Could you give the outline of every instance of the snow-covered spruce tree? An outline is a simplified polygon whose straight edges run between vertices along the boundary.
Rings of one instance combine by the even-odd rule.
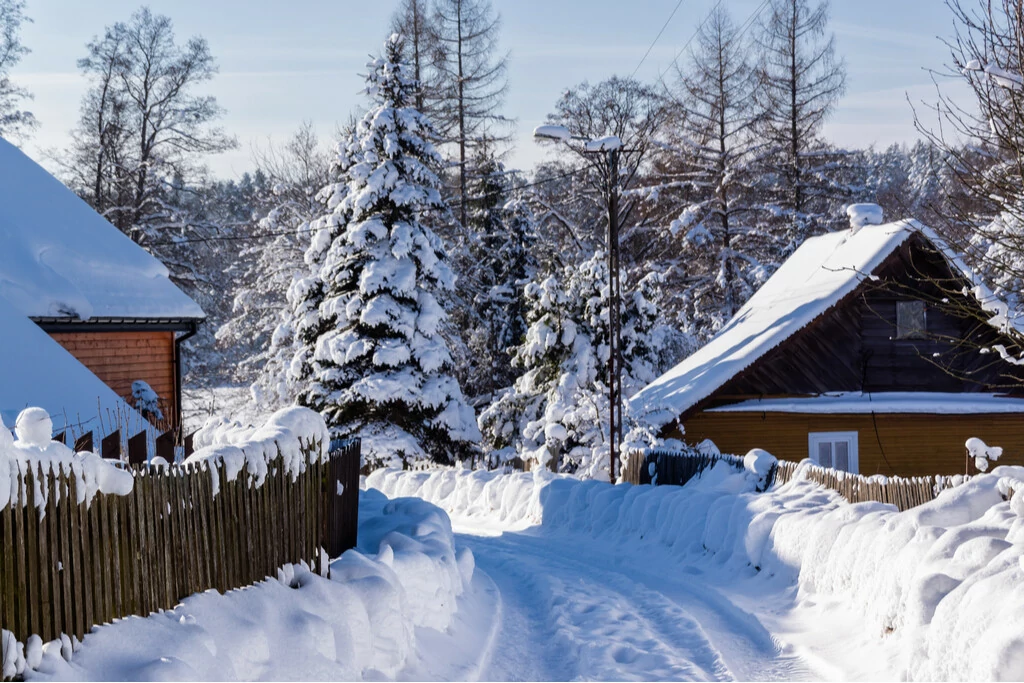
[[[451,356],[439,329],[446,316],[434,294],[453,285],[441,240],[420,222],[421,212],[442,208],[435,169],[441,162],[430,142],[430,122],[412,106],[417,84],[401,61],[402,39],[395,34],[385,44],[383,56],[370,63],[367,92],[373,104],[357,126],[352,140],[341,153],[346,187],[329,189],[328,212],[311,227],[317,235],[310,250],[318,265],[316,276],[299,279],[292,287],[298,310],[296,333],[301,345],[292,368],[308,382],[298,401],[321,412],[335,436],[361,437],[366,464],[407,465],[423,461],[452,462],[469,454],[480,437],[473,410],[465,403],[458,381],[452,376]]]
[[[590,260],[564,268],[559,277],[552,276],[526,287],[528,329],[524,343],[517,348],[514,362],[524,373],[480,416],[480,424],[499,461],[518,455],[525,459],[588,479],[608,477],[608,274],[606,256],[598,251]],[[646,277],[630,290],[621,305],[622,325],[623,394],[627,399],[655,377],[664,341],[656,307],[659,276]]]
[[[466,375],[468,395],[488,400],[495,391],[509,386],[516,377],[511,361],[511,349],[523,341],[526,330],[523,288],[536,272],[536,260],[532,252],[536,237],[535,219],[525,193],[513,189],[513,176],[492,156],[486,156],[474,165],[476,172],[470,186],[469,229],[473,237],[468,250],[468,260],[460,271],[459,290],[465,307],[463,328],[469,352]]]

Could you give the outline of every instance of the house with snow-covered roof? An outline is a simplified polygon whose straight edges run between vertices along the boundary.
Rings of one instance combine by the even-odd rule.
[[[1024,463],[1024,370],[986,350],[1011,343],[983,310],[978,300],[995,301],[964,264],[927,226],[908,220],[885,224],[871,224],[808,239],[708,343],[635,395],[628,404],[631,413],[660,429],[662,435],[695,444],[709,438],[724,452],[743,454],[757,446],[787,461],[810,458],[821,465],[863,474],[912,475],[964,473],[966,440],[973,436],[1002,447],[1011,464]],[[974,316],[955,311],[949,297],[967,288],[976,292],[956,304],[976,308]]]
[[[0,414],[6,419],[28,404],[41,405],[53,415],[58,432],[65,413],[69,424],[97,419],[99,412],[108,423],[113,414],[137,403],[132,387],[152,398],[141,382],[158,395],[163,427],[174,428],[180,425],[181,342],[194,333],[204,314],[200,307],[171,282],[166,266],[118,230],[48,172],[8,141],[0,139],[0,320],[5,330],[17,330],[17,337],[6,340],[0,360]],[[53,386],[48,394],[32,400],[9,379],[24,376]],[[45,333],[41,338],[15,319],[20,315]],[[82,365],[96,381],[75,369]],[[32,368],[27,367],[29,356],[36,360]]]

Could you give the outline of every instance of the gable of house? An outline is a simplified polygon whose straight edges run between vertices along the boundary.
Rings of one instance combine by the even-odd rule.
[[[758,396],[816,395],[831,392],[993,392],[1020,393],[1024,387],[1024,371],[1000,360],[996,355],[979,353],[980,349],[1005,340],[990,326],[980,322],[980,305],[975,305],[975,316],[952,315],[942,303],[949,291],[960,290],[967,282],[924,237],[918,233],[897,249],[849,295],[709,396],[700,406],[712,406]],[[924,338],[898,339],[897,306],[910,300],[924,303],[926,326]]]
[[[200,307],[171,281],[166,266],[118,230],[67,187],[9,142],[0,139],[0,274],[0,298],[8,303],[11,310],[31,319],[126,402],[132,403],[132,382],[143,380],[161,397],[162,428],[180,426],[180,380],[179,335],[193,333],[204,314]],[[18,371],[16,356],[11,356],[0,374]],[[79,404],[68,388],[69,401]]]

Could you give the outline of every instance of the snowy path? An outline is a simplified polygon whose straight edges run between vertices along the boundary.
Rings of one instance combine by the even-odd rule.
[[[818,677],[796,656],[782,652],[776,642],[754,617],[733,605],[695,574],[683,571],[672,577],[641,571],[642,558],[623,557],[594,543],[544,535],[534,530],[493,535],[493,531],[457,519],[457,544],[469,547],[476,557],[477,566],[496,583],[500,596],[500,630],[481,668],[484,680],[570,680],[574,679],[673,680],[794,680]]]

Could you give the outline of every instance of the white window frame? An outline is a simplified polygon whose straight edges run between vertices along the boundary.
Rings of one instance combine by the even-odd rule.
[[[829,442],[846,441],[849,445],[849,461],[851,473],[859,473],[859,454],[858,431],[850,431],[848,432],[810,432],[808,436],[808,450],[809,458],[817,464],[818,443]]]

